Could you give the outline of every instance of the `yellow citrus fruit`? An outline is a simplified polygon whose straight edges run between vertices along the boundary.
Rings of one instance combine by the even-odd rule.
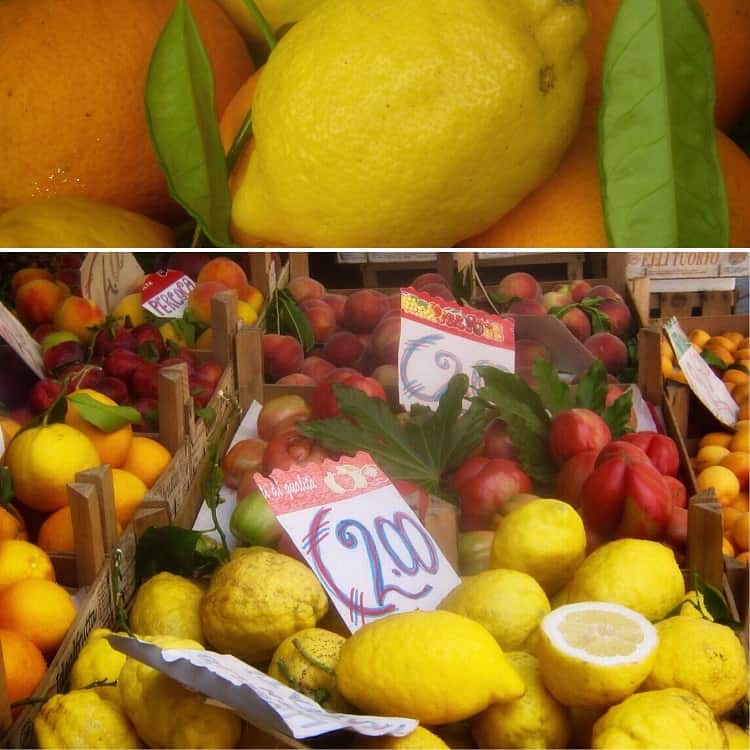
[[[357,735],[355,747],[376,750],[447,750],[452,746],[447,744],[442,738],[420,725],[412,732],[402,737],[390,735],[378,737],[367,737],[363,735]]]
[[[0,450],[0,465],[4,464],[5,456],[5,452],[13,437],[17,434],[20,429],[20,425],[13,420],[7,417],[0,417],[0,432],[2,432],[3,446]]]
[[[707,446],[717,446],[729,449],[728,447],[733,435],[727,432],[712,432],[701,437],[698,444],[700,448]]]
[[[57,423],[28,429],[18,434],[11,444],[6,455],[6,462],[12,476],[16,496],[25,506],[44,512],[53,511],[68,504],[67,483],[75,481],[76,473],[101,465],[96,448],[89,438],[81,432],[65,424]]]
[[[6,629],[0,629],[0,646],[2,650],[8,699],[11,703],[31,697],[46,671],[47,665],[43,655],[36,645],[23,634]]]
[[[46,518],[40,527],[37,539],[37,544],[48,553],[75,553],[75,540],[72,522],[72,516],[70,506],[66,506],[55,511]],[[122,532],[122,526],[118,522],[116,530],[119,537]]]
[[[744,384],[749,382],[750,378],[747,373],[735,368],[731,368],[726,370],[722,376],[723,382],[728,385],[733,384]]]
[[[713,488],[717,499],[720,505],[725,506],[729,505],[736,497],[740,490],[740,486],[739,481],[733,472],[724,466],[714,465],[704,469],[697,474],[696,479],[696,486],[699,491],[703,491]]]
[[[741,642],[731,628],[702,618],[690,618],[675,616],[665,619],[656,625],[659,643],[652,669],[643,686],[647,691],[673,687],[686,689],[702,698],[713,711],[716,716],[720,716],[731,710],[748,691],[748,666]]]
[[[111,630],[104,628],[99,628],[92,631],[72,666],[70,674],[70,690],[80,689],[99,681],[116,682],[120,672],[126,660],[126,655],[111,647],[106,637],[113,634]],[[92,688],[103,698],[119,702],[119,692],[116,686],[103,686]]]
[[[493,541],[490,564],[491,568],[505,568],[524,572],[536,579],[548,596],[553,595],[568,582],[584,558],[586,545],[585,529],[581,517],[569,504],[553,499],[538,499],[526,504],[500,519]]]
[[[736,520],[742,515],[743,511],[730,505],[731,506],[722,507],[721,509],[723,525],[723,529],[726,536],[731,535],[732,528]]]
[[[60,645],[76,615],[76,609],[71,596],[63,587],[52,581],[35,578],[28,578],[11,584],[0,590],[0,627],[22,633],[30,639],[42,652],[51,653]]]
[[[740,408],[738,414],[740,419],[746,419],[750,417],[750,400],[746,399],[740,403]]]
[[[711,334],[702,329],[694,329],[689,332],[688,337],[691,343],[698,347],[700,351],[711,338]]]
[[[737,430],[729,444],[730,452],[738,451],[747,453],[750,449],[750,434],[747,428],[739,428],[740,422],[737,422]]]
[[[492,705],[472,719],[471,728],[478,747],[489,748],[568,748],[571,734],[571,723],[568,710],[557,702],[544,685],[536,656],[523,652],[511,652],[505,655],[524,681],[526,691],[522,697],[511,702]]]
[[[181,347],[187,346],[187,342],[177,331],[170,321],[159,326],[159,330],[165,342],[171,341]]]
[[[597,601],[617,603],[639,612],[652,621],[660,620],[682,600],[685,594],[684,579],[674,556],[673,550],[657,542],[638,539],[619,539],[600,546],[587,557],[575,573],[568,588],[568,599],[569,603]]]
[[[145,310],[141,305],[141,292],[136,292],[126,296],[116,305],[111,314],[116,319],[125,321],[126,318],[130,320],[131,327],[135,327],[145,323],[147,319]]]
[[[720,726],[726,737],[729,750],[748,750],[750,747],[750,736],[747,730],[732,722],[725,720],[721,720]]]
[[[22,0],[10,0],[0,4],[0,46],[4,51],[0,73],[4,91],[0,125],[12,158],[6,159],[0,181],[0,212],[31,201],[54,196],[84,196],[156,218],[171,219],[182,214],[169,195],[166,178],[160,167],[150,140],[144,102],[148,66],[154,46],[175,5],[174,0],[113,0],[104,6],[95,0],[72,0],[63,6],[53,0],[44,0],[30,4]],[[190,0],[189,4],[214,72],[216,114],[220,115],[232,95],[253,70],[242,38],[223,12],[209,0]],[[41,51],[32,69],[22,64],[22,51]],[[56,133],[43,149],[39,147],[48,132]],[[107,247],[131,246],[127,243]]]
[[[730,452],[728,448],[715,445],[707,445],[700,448],[697,454],[692,460],[692,464],[695,472],[698,473],[711,466],[719,465]]]
[[[200,617],[200,605],[205,590],[193,580],[163,571],[145,581],[139,588],[130,612],[130,626],[133,631],[141,635],[168,635],[204,643]]]
[[[541,623],[537,654],[544,684],[557,701],[565,705],[591,709],[602,708],[616,704],[634,692],[648,675],[655,660],[658,637],[654,626],[640,613],[618,604],[591,601],[565,605],[548,614]]]
[[[413,611],[386,616],[364,625],[347,640],[342,647],[336,672],[340,691],[349,702],[366,713],[411,717],[427,725],[448,723],[465,719],[487,708],[490,704],[514,700],[524,695],[524,683],[495,640],[486,629],[474,621],[451,612],[439,611]]]
[[[713,44],[716,87],[716,123],[724,129],[730,127],[750,106],[750,79],[743,73],[750,68],[750,10],[744,0],[701,0],[700,4],[703,8]],[[607,38],[621,0],[598,0],[586,4],[591,23],[586,49],[589,73],[586,95],[586,101],[600,101],[602,73]]]
[[[133,474],[122,469],[113,469],[112,474],[114,489],[115,510],[118,524],[125,528],[140,505],[148,488],[140,478]]]
[[[625,747],[650,748],[724,748],[726,740],[711,710],[702,699],[687,690],[677,688],[637,692],[609,710],[594,724],[591,747],[595,750],[620,750]]]
[[[735,550],[733,545],[730,540],[723,536],[722,541],[722,555],[731,557],[735,557]]]
[[[489,631],[504,651],[531,650],[541,620],[550,610],[550,604],[544,591],[536,580],[527,574],[516,570],[495,569],[485,571],[474,576],[466,577],[463,582],[447,595],[439,605],[439,609],[453,612],[477,621]]]
[[[195,348],[201,350],[212,350],[213,342],[213,331],[210,327],[204,331],[200,335],[196,340]]]
[[[680,608],[679,612],[680,616],[695,617],[701,617],[713,622],[713,617],[707,609],[705,605],[705,601],[702,593],[692,590],[686,593],[684,601]]]
[[[56,580],[55,572],[50,559],[44,550],[36,545],[24,540],[12,539],[0,541],[0,591],[15,582],[29,578],[34,578],[52,581]]]
[[[730,507],[743,511],[747,511],[750,510],[750,505],[747,491],[741,491],[736,497],[730,504]]]
[[[720,359],[724,366],[728,366],[734,363],[734,358],[730,351],[723,346],[710,340],[703,348],[713,354]]]
[[[741,514],[733,523],[731,531],[731,539],[736,549],[740,552],[747,552],[750,545],[750,529],[748,519],[750,515],[748,512],[740,512]]]
[[[579,125],[586,74],[583,47],[587,21],[582,5],[545,0],[531,4],[515,0],[492,4],[479,0],[401,0],[327,0],[293,27],[266,62],[253,103],[254,147],[233,198],[232,224],[246,235],[294,246],[448,246],[491,225],[553,172]],[[435,79],[435,63],[439,58],[442,74]]]
[[[16,539],[23,530],[23,525],[21,519],[13,512],[4,505],[0,505],[0,541],[5,540]]]
[[[740,451],[728,452],[721,460],[720,465],[731,470],[737,478],[740,484],[741,491],[746,491],[748,487],[748,478],[750,474],[750,454]]]
[[[101,464],[107,464],[114,468],[120,467],[124,462],[129,450],[133,435],[132,425],[127,424],[111,432],[105,432],[84,419],[79,413],[74,403],[68,400],[65,418],[65,423],[88,437],[96,448]],[[116,402],[107,396],[92,389],[81,389],[73,392],[70,396],[87,395],[96,401],[108,406],[117,406]]]
[[[733,339],[729,338],[720,335],[718,336],[713,336],[706,342],[706,346],[717,345],[723,348],[731,353],[735,351],[736,347],[736,343]]]
[[[250,304],[239,299],[237,302],[237,313],[238,319],[244,323],[244,324],[252,326],[257,322],[258,316],[256,312]]]
[[[171,453],[159,442],[150,438],[136,435],[132,439],[129,450],[121,468],[137,476],[150,489],[166,468],[171,458]]]

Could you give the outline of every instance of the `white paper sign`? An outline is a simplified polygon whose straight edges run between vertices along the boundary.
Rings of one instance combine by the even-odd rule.
[[[465,373],[469,376],[471,386],[477,388],[482,384],[474,368],[480,365],[489,365],[508,372],[515,372],[515,356],[514,321],[510,318],[493,315],[471,308],[463,307],[412,289],[401,289],[401,328],[398,357],[399,391],[400,403],[407,408],[416,403],[436,409],[451,377],[456,374]]]
[[[680,368],[684,374],[690,388],[698,398],[716,417],[723,424],[730,427],[735,427],[739,414],[739,406],[734,400],[723,382],[713,371],[708,364],[693,347],[681,327],[677,319],[673,316],[664,326],[664,331],[675,353]]]
[[[286,472],[275,470],[268,478],[255,474],[256,483],[280,522],[324,587],[350,631],[354,632],[363,625],[393,613],[418,609],[433,610],[461,581],[434,540],[393,485],[368,454],[359,451],[354,457],[301,466]]]
[[[374,736],[390,735],[403,736],[412,732],[419,723],[409,718],[365,716],[328,712],[314,701],[235,657],[204,650],[162,649],[155,645],[138,639],[114,635],[107,638],[112,647],[154,668],[187,687],[234,711],[259,728],[276,730],[299,739],[315,736],[336,730],[349,729],[363,735]]]
[[[0,336],[24,361],[39,378],[44,378],[44,368],[40,346],[7,307],[0,302]]]

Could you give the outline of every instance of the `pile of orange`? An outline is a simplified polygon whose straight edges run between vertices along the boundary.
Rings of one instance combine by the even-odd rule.
[[[713,489],[721,507],[724,536],[724,553],[748,563],[750,540],[748,493],[748,484],[750,473],[750,419],[738,420],[735,432],[715,432],[706,434],[699,440],[697,454],[691,459],[699,491]]]

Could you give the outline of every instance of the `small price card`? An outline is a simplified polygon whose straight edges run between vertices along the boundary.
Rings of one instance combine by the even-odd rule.
[[[276,470],[267,478],[259,474],[254,475],[256,483],[280,522],[321,582],[352,633],[366,623],[393,613],[418,609],[431,610],[461,581],[433,539],[393,485],[368,454],[359,451],[354,457],[301,466],[285,472]]]
[[[205,650],[162,649],[151,643],[134,638],[112,635],[107,637],[112,647],[158,670],[185,686],[206,696],[213,703],[233,710],[255,726],[301,739],[343,729],[350,729],[364,735],[373,736],[392,735],[403,736],[412,732],[417,726],[416,720],[405,718],[356,715],[328,712],[314,701],[235,657]]]
[[[0,336],[24,361],[39,378],[44,378],[44,368],[40,346],[7,307],[0,302]]]
[[[512,373],[515,366],[515,348],[514,323],[512,319],[461,306],[408,288],[401,291],[401,327],[398,357],[399,391],[400,403],[407,408],[416,403],[435,409],[452,375],[466,372],[473,388],[479,388],[481,379],[473,368],[482,365],[490,365]]]
[[[156,316],[162,318],[181,318],[187,305],[189,292],[197,285],[192,279],[181,271],[171,270],[160,270],[146,276],[143,284],[141,302],[142,306]]]
[[[723,424],[732,428],[736,425],[739,414],[739,406],[731,396],[724,383],[713,371],[707,363],[693,347],[681,327],[677,319],[673,317],[664,326],[664,330],[675,353],[679,365],[691,390],[698,398],[717,418]]]

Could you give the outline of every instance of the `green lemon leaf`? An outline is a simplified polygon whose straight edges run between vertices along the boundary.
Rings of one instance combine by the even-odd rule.
[[[538,358],[533,362],[532,373],[538,384],[537,391],[546,409],[551,412],[552,416],[571,408],[570,397],[570,391],[568,385],[561,380],[555,367],[548,361],[542,358]]]
[[[267,307],[264,323],[266,332],[293,336],[300,342],[305,352],[310,351],[315,345],[314,333],[308,320],[291,295],[286,289],[276,289]]]
[[[152,55],[148,71],[145,101],[147,122],[157,158],[167,177],[171,194],[197,222],[199,227],[216,246],[230,246],[234,244],[229,234],[229,224],[231,205],[226,162],[214,108],[214,83],[210,63],[194,20],[185,0],[177,0],[175,8],[162,32]]]
[[[726,370],[727,368],[726,364],[714,353],[709,350],[705,349],[701,351],[701,357],[712,367],[722,370]]]
[[[7,466],[0,466],[0,506],[6,505],[14,498],[14,487],[11,473]]]
[[[129,424],[137,424],[141,422],[141,416],[138,410],[131,407],[110,405],[99,402],[85,392],[66,396],[68,402],[74,405],[78,413],[83,419],[104,432],[113,432]]]
[[[726,599],[721,591],[714,586],[704,580],[696,570],[690,569],[690,576],[693,589],[702,595],[705,607],[708,612],[717,623],[728,626],[738,632],[742,632],[743,628],[742,623],[735,620],[732,616]]]
[[[717,153],[714,117],[715,89],[711,38],[698,0],[622,0],[609,36],[604,63],[599,130],[599,166],[604,210],[610,245],[621,247],[726,247],[728,243],[728,210],[725,188]]]

